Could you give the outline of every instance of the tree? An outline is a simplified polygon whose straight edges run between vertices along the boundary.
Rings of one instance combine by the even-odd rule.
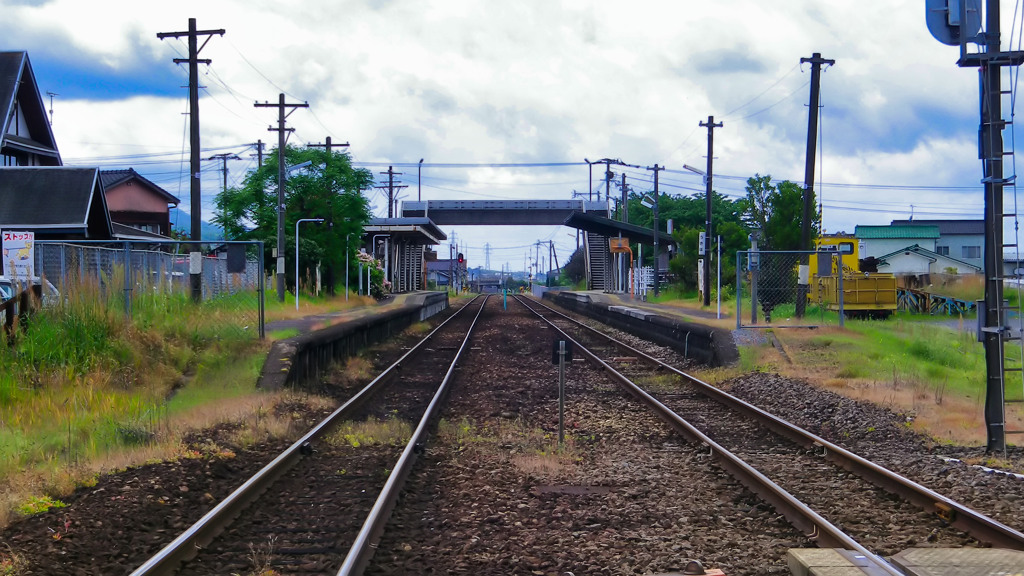
[[[761,247],[766,250],[801,250],[801,227],[803,200],[803,188],[794,182],[784,181],[775,186],[771,181],[771,175],[756,175],[748,179],[746,188],[747,197],[740,201],[744,220],[749,227],[760,229],[762,241]],[[815,206],[811,222],[812,239],[817,236],[820,226],[820,213]],[[816,206],[812,192],[811,205]]]
[[[747,181],[747,196],[744,202],[744,217],[749,226],[761,230],[761,249],[772,251],[788,251],[801,250],[801,226],[803,202],[803,188],[790,181],[783,181],[776,186],[771,181],[771,175],[756,175]],[[758,297],[766,319],[770,322],[772,310],[779,304],[793,301],[799,293],[797,289],[797,273],[791,258],[773,258],[763,255],[760,260]],[[811,221],[812,241],[820,229],[820,212],[815,208]],[[810,200],[815,205],[813,195]]]
[[[361,240],[363,228],[370,218],[369,203],[360,191],[372,185],[372,173],[364,169],[354,169],[347,153],[314,148],[299,148],[288,146],[285,150],[286,165],[296,165],[307,161],[311,162],[310,167],[288,174],[285,193],[285,224],[286,254],[295,254],[294,226],[299,218],[324,218],[324,225],[303,228],[299,250],[300,270],[310,270],[321,261],[325,266],[328,291],[334,292],[334,270],[343,269],[347,247],[351,276],[357,268],[355,255]],[[278,149],[269,154],[264,165],[248,174],[240,187],[228,189],[216,196],[217,214],[213,221],[223,228],[228,238],[240,240],[263,240],[266,272],[271,274],[277,266],[271,254],[277,240],[277,215]],[[295,274],[292,266],[286,266],[286,274]],[[295,286],[295,278],[287,278],[286,284]]]

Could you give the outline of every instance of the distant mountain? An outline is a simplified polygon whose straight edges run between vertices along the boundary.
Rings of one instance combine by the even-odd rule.
[[[177,208],[170,209],[170,222],[173,230],[180,231],[186,234],[191,234],[191,217],[189,213],[182,211]],[[201,233],[201,237],[203,241],[218,241],[224,239],[224,231],[220,227],[202,220]]]

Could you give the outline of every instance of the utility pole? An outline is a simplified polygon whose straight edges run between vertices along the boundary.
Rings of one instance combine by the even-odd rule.
[[[394,178],[396,176],[400,176],[404,173],[398,173],[393,171],[393,166],[389,166],[388,171],[379,173],[382,175],[388,175],[388,184],[375,187],[379,189],[386,189],[388,192],[388,218],[393,218],[395,214],[394,197],[396,190],[407,188],[409,186],[403,185],[396,185]]]
[[[307,146],[309,148],[325,148],[329,157],[334,147],[341,147],[339,148],[349,147],[349,143],[347,142],[340,144],[332,144],[332,139],[329,135],[325,139],[325,143],[316,143],[318,144],[308,143]]]
[[[258,168],[262,167],[263,159],[263,150],[265,145],[260,138],[257,143],[251,144],[251,145],[256,147],[257,151],[256,155],[258,160],[257,167]]]
[[[199,59],[198,54],[214,34],[222,36],[226,33],[224,29],[210,30],[197,30],[196,18],[188,18],[188,31],[178,32],[157,33],[158,39],[187,37],[189,54],[187,59],[176,58],[172,60],[177,64],[188,62],[189,67],[190,171],[190,208],[191,212],[190,239],[195,243],[192,249],[193,253],[200,253],[201,229],[201,185],[200,134],[198,96],[198,63],[211,64],[211,59]],[[193,300],[197,302],[201,299],[201,269],[194,273],[192,262],[199,262],[201,267],[200,256],[190,255],[190,281]],[[207,36],[202,46],[198,46],[199,35]]]
[[[262,103],[255,102],[254,107],[276,107],[278,111],[278,128],[269,127],[267,131],[278,131],[278,159],[277,224],[276,270],[277,274],[276,288],[279,302],[284,302],[285,290],[285,184],[287,179],[286,156],[286,147],[287,133],[295,130],[292,128],[285,128],[286,119],[297,108],[308,108],[308,103],[286,103],[284,93],[280,93],[277,105],[267,102]]]
[[[653,257],[654,295],[658,297],[660,284],[659,279],[659,230],[660,226],[659,219],[659,198],[660,194],[659,187],[659,172],[666,169],[655,164],[653,168],[646,168],[654,171],[654,191],[653,214],[654,221],[653,224]]]
[[[706,205],[705,239],[703,261],[703,282],[702,286],[703,298],[703,306],[710,306],[710,264],[712,229],[712,202],[713,146],[713,141],[714,128],[723,127],[723,123],[714,123],[714,115],[709,115],[707,122],[700,122],[699,127],[707,127],[708,139],[705,191],[706,195],[705,201]]]
[[[238,160],[240,157],[232,153],[224,153],[220,154],[217,154],[205,159],[208,160],[222,160],[223,164],[222,163],[223,183],[222,192],[226,192],[228,171],[227,162],[230,159]],[[222,222],[222,227],[225,233],[225,239],[227,241],[226,222]]]
[[[820,74],[822,65],[834,65],[835,60],[822,58],[820,53],[813,53],[812,57],[800,59],[801,64],[808,63],[812,64],[806,152],[805,173],[801,228],[801,250],[808,251],[812,250],[811,239],[811,215],[813,207],[814,181],[820,93]],[[801,259],[795,314],[798,318],[804,316],[808,291],[809,271],[809,255],[802,254]]]

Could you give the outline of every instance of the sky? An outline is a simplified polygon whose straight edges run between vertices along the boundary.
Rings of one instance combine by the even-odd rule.
[[[584,159],[616,158],[641,168],[626,168],[627,181],[637,193],[653,189],[651,166],[661,164],[661,191],[679,196],[703,193],[701,176],[682,167],[707,168],[708,131],[697,124],[714,115],[714,189],[732,199],[743,196],[746,179],[756,174],[803,183],[811,69],[799,59],[818,53],[836,63],[822,71],[820,137],[815,190],[821,195],[825,232],[852,232],[857,224],[887,224],[894,219],[982,218],[984,206],[977,146],[979,115],[977,71],[957,67],[958,49],[938,43],[927,31],[921,0],[868,3],[839,0],[715,0],[636,0],[627,4],[598,0],[349,0],[170,2],[50,0],[0,0],[5,25],[0,50],[27,50],[48,109],[52,98],[52,125],[65,165],[133,168],[190,205],[188,183],[187,66],[172,61],[187,56],[186,40],[158,39],[156,33],[185,31],[192,16],[201,30],[226,29],[202,48],[200,110],[202,157],[232,152],[241,158],[228,162],[228,184],[237,184],[256,163],[254,145],[258,138],[276,147],[276,109],[253,106],[285,95],[289,103],[309,103],[289,115],[290,144],[349,142],[354,163],[379,175],[391,165],[402,174],[403,200],[460,200],[566,199],[589,193],[591,171]],[[554,242],[562,264],[576,247],[576,231],[560,226],[447,228],[472,266],[521,270],[536,242]],[[207,161],[202,170],[203,219],[212,218],[213,197],[222,187],[221,162]],[[1018,48],[1021,28],[1011,2],[1003,2],[1003,46]],[[379,192],[369,194],[377,216],[386,215],[387,204]],[[602,167],[594,168],[594,188],[603,190]],[[1007,212],[1017,206],[1009,188]]]

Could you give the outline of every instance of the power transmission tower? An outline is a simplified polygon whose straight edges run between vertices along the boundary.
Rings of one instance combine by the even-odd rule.
[[[801,230],[801,250],[808,251],[812,249],[811,240],[811,230],[813,202],[813,183],[814,179],[820,98],[820,74],[822,65],[834,65],[835,60],[822,58],[820,53],[813,53],[812,57],[800,59],[801,64],[808,63],[812,64],[806,154]],[[807,278],[809,261],[809,256],[805,253],[801,258],[801,280],[798,285],[795,315],[799,318],[804,316],[809,285],[801,281]]]
[[[394,198],[396,190],[407,188],[409,186],[403,185],[396,185],[394,177],[402,175],[404,173],[398,173],[393,171],[393,167],[389,166],[388,171],[379,173],[388,175],[388,184],[376,186],[379,189],[386,189],[388,194],[388,218],[393,218],[395,213]]]
[[[190,239],[196,243],[192,248],[193,254],[199,254],[201,237],[201,185],[200,134],[198,96],[198,66],[200,62],[210,65],[211,59],[198,59],[198,55],[213,34],[222,35],[226,33],[224,29],[197,31],[196,18],[189,18],[189,31],[181,32],[157,33],[158,39],[187,36],[188,40],[189,57],[185,59],[175,58],[174,63],[189,63],[190,167],[190,206],[191,214]],[[201,283],[201,270],[197,274],[192,268],[190,259],[190,287],[193,301],[199,302],[202,296]],[[207,37],[202,46],[198,46],[198,38],[201,34]],[[198,260],[199,256],[189,256]]]
[[[706,123],[700,122],[699,127],[707,127],[708,133],[708,143],[706,173],[706,212],[705,235],[703,262],[703,281],[702,286],[704,306],[710,306],[710,263],[712,231],[712,189],[714,128],[723,127],[723,122],[715,123],[712,114]]]
[[[284,226],[285,210],[285,184],[287,176],[285,158],[286,135],[295,129],[285,127],[286,118],[297,108],[308,108],[308,103],[285,103],[285,95],[281,92],[278,104],[272,104],[268,102],[261,103],[255,102],[254,107],[274,107],[278,109],[278,128],[268,127],[268,131],[278,131],[278,173],[277,212],[277,243],[276,266],[277,277],[276,288],[279,302],[283,302],[285,294],[285,262],[284,258],[285,246]],[[288,108],[292,109],[286,113]]]
[[[490,270],[490,256],[491,248],[489,243],[485,243],[484,247],[485,249],[485,269]]]

